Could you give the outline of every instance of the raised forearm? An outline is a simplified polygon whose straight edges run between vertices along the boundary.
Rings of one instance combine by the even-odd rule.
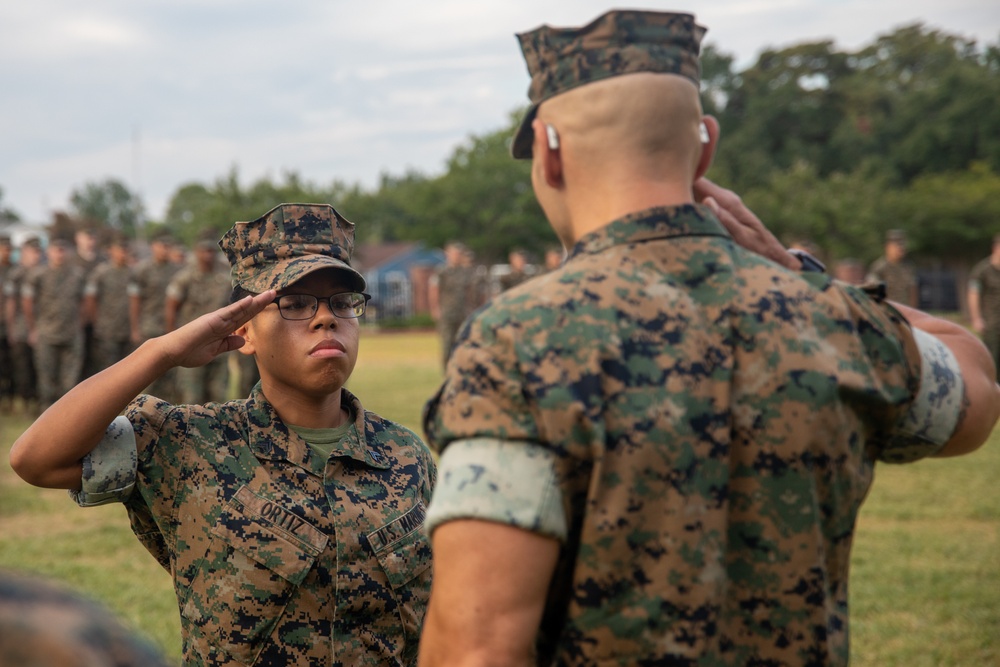
[[[142,390],[172,366],[162,339],[153,339],[143,344],[129,357],[80,383],[49,408],[17,439],[11,450],[11,465],[20,477],[34,485],[51,488],[79,488],[81,477],[81,459],[93,449],[102,438],[107,427]]]

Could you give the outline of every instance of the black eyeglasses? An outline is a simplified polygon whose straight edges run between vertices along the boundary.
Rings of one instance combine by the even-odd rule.
[[[364,293],[349,292],[336,294],[321,298],[313,295],[303,294],[289,294],[278,296],[275,301],[281,317],[287,320],[305,320],[310,319],[317,313],[320,301],[326,301],[335,317],[345,319],[355,319],[360,317],[365,313],[368,300],[372,297]]]

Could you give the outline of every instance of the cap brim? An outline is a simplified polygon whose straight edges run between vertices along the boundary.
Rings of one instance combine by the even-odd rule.
[[[323,255],[307,255],[277,261],[268,265],[266,269],[255,273],[252,278],[245,278],[236,282],[241,287],[253,293],[262,293],[268,290],[283,290],[307,275],[316,271],[326,269],[336,270],[343,275],[346,287],[354,291],[363,292],[366,288],[366,281],[361,273],[343,261]]]
[[[528,110],[514,136],[511,148],[511,154],[516,159],[530,159],[532,156],[534,135],[532,127],[532,123],[537,114],[538,104],[533,104]]]

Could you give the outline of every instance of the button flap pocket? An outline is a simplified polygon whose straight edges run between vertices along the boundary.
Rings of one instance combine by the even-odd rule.
[[[325,549],[329,539],[327,535],[276,502],[259,497],[246,487],[242,487],[231,500],[213,528],[213,534],[254,561],[278,574],[293,584],[301,584],[316,558]]]

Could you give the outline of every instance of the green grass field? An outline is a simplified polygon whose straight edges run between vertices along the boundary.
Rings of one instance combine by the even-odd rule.
[[[973,456],[878,468],[874,487],[862,511],[854,548],[851,596],[852,612],[852,664],[868,666],[934,667],[1000,665],[1000,482],[1000,429],[989,443]],[[160,645],[169,656],[180,658],[178,615],[169,577],[133,538],[123,508],[114,505],[80,510],[60,491],[35,489],[18,480],[9,468],[7,450],[28,423],[3,416],[0,427],[0,567],[40,573],[61,580],[109,605],[126,621]],[[349,385],[367,407],[421,433],[420,416],[423,404],[440,382],[437,337],[430,333],[363,334],[359,364]]]

